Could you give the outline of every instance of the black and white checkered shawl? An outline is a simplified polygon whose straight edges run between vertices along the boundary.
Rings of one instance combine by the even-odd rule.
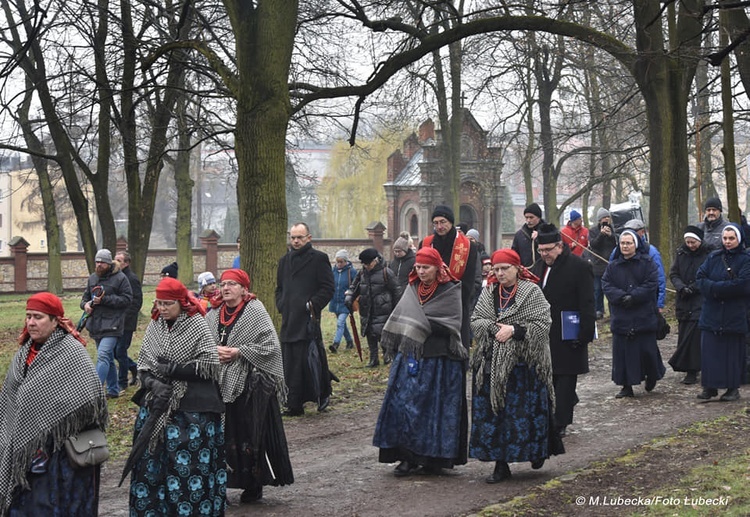
[[[247,301],[241,314],[237,319],[229,334],[226,346],[239,349],[239,356],[237,360],[221,365],[221,386],[222,396],[225,403],[232,403],[242,394],[246,387],[251,366],[271,377],[276,387],[278,397],[281,403],[285,403],[286,392],[280,343],[275,327],[262,302],[257,299],[252,299]],[[220,343],[219,334],[219,316],[222,308],[216,308],[207,314],[206,319],[216,343]]]
[[[168,408],[159,418],[153,430],[149,443],[149,449],[153,452],[163,437],[165,427],[171,415],[178,407],[187,389],[187,381],[161,378],[156,368],[160,357],[181,365],[194,365],[196,372],[201,378],[219,380],[219,363],[217,349],[205,320],[199,313],[189,317],[183,310],[170,327],[162,317],[151,321],[145,332],[138,361],[138,370],[145,370],[165,382],[171,382],[173,389]],[[146,403],[150,400],[151,394],[147,394]]]
[[[25,363],[32,343],[29,339],[22,345],[11,361],[0,395],[0,515],[7,515],[14,491],[18,487],[29,488],[26,474],[33,456],[38,449],[44,449],[50,439],[54,449],[45,451],[50,454],[61,449],[66,438],[90,427],[106,428],[108,415],[104,392],[89,354],[76,338],[58,328],[47,339],[24,375]]]
[[[418,359],[422,357],[424,345],[432,331],[431,322],[437,323],[451,332],[449,350],[454,356],[465,359],[469,356],[461,341],[460,331],[462,319],[461,302],[461,283],[451,281],[446,289],[437,291],[435,295],[423,305],[420,304],[417,292],[418,281],[409,285],[384,326],[381,337],[381,345],[385,348],[387,356],[394,357],[399,351],[407,355],[411,355]]]
[[[472,357],[471,364],[477,389],[483,385],[486,357],[491,349],[490,380],[490,398],[493,410],[496,414],[504,407],[507,381],[513,368],[521,361],[536,369],[537,375],[547,386],[550,398],[554,407],[555,398],[552,377],[551,355],[549,345],[549,333],[551,324],[550,307],[540,288],[531,281],[519,280],[514,303],[498,318],[494,301],[494,293],[499,287],[499,283],[490,288],[482,290],[471,319],[471,328],[478,345]],[[519,341],[512,338],[501,344],[493,338],[497,331],[496,322],[511,325],[517,324],[526,328],[526,334],[523,340]]]

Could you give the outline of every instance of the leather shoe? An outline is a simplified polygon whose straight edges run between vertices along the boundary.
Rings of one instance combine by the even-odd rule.
[[[262,484],[259,488],[255,489],[245,489],[242,493],[240,497],[240,503],[253,503],[258,501],[262,498],[263,490],[262,491]]]
[[[130,386],[136,385],[138,382],[138,373],[137,366],[133,366],[129,368],[129,372],[132,374],[132,378],[129,382]]]
[[[615,398],[619,399],[622,398],[626,398],[626,397],[630,398],[634,397],[632,386],[623,386],[623,388],[616,394]]]
[[[535,470],[541,469],[545,463],[545,459],[543,458],[531,462],[531,468]]]
[[[295,417],[302,416],[304,413],[304,408],[289,408],[282,412],[282,416]]]
[[[739,392],[737,388],[726,389],[728,390],[725,393],[721,395],[720,400],[725,402],[730,401],[734,401],[739,400],[740,397]]]
[[[374,368],[379,366],[379,364],[378,360],[371,360],[364,366],[367,368]]]
[[[330,398],[331,397],[327,396],[325,398],[321,399],[320,398],[319,404],[317,409],[319,413],[320,412],[324,411],[329,406],[330,402]]]
[[[508,463],[501,461],[497,461],[493,473],[485,479],[485,482],[489,484],[495,484],[511,478],[511,472]]]
[[[697,395],[697,398],[703,400],[708,400],[718,395],[718,390],[715,388],[706,388],[704,387],[701,393]]]
[[[394,468],[394,476],[399,477],[404,477],[409,475],[417,466],[412,464],[407,461],[402,461]]]
[[[566,430],[567,426],[558,426],[556,429],[557,435],[561,438],[566,436]]]
[[[120,397],[119,393],[115,394],[111,393],[106,393],[106,398],[109,399],[115,399]]]
[[[681,382],[683,384],[688,385],[692,385],[697,383],[697,373],[693,371],[689,371]]]
[[[656,379],[653,379],[648,377],[647,376],[645,386],[645,390],[648,392],[652,392],[655,387],[657,382]]]
[[[346,348],[347,350],[355,348],[354,347],[354,343],[351,341],[347,341],[346,346]]]
[[[338,345],[335,343],[334,343],[328,347],[331,353],[336,354],[338,349]]]

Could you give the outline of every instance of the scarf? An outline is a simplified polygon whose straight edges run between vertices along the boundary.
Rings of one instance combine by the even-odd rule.
[[[198,375],[205,379],[219,380],[219,363],[217,350],[204,318],[199,315],[189,316],[182,311],[171,326],[161,317],[150,322],[146,330],[138,360],[138,370],[145,370],[164,382],[171,382],[173,390],[167,410],[160,417],[154,427],[149,443],[149,450],[153,453],[163,436],[163,432],[170,417],[179,406],[181,400],[187,390],[187,381],[163,379],[157,372],[158,358],[163,358],[173,363],[194,365]],[[151,399],[150,392],[144,400],[147,405]]]
[[[418,283],[413,283],[409,285],[384,326],[381,337],[381,344],[385,349],[387,356],[393,358],[397,352],[412,356],[419,360],[423,353],[424,345],[431,333],[431,323],[436,323],[450,330],[451,336],[448,350],[455,356],[464,359],[468,357],[467,351],[462,344],[460,332],[462,315],[461,306],[461,284],[457,282],[450,282],[446,290],[438,290],[433,297],[422,306],[419,302],[417,291]]]
[[[22,344],[11,361],[0,395],[0,515],[6,515],[16,488],[30,489],[26,475],[35,452],[39,449],[45,449],[48,455],[60,450],[68,437],[93,426],[105,430],[108,417],[105,395],[90,356],[75,337],[57,328],[48,338],[24,374],[25,363],[32,344],[31,339]],[[53,450],[46,450],[48,442]]]
[[[245,390],[251,367],[256,368],[269,376],[274,382],[281,405],[285,404],[286,392],[280,343],[273,323],[263,304],[254,298],[248,300],[231,329],[226,346],[239,349],[239,359],[221,365],[221,386],[222,396],[225,403],[234,402]],[[220,342],[218,330],[220,310],[213,310],[205,317],[215,344]]]
[[[547,386],[553,409],[555,402],[552,374],[551,355],[549,347],[549,333],[551,324],[550,307],[540,288],[530,281],[519,281],[514,303],[501,316],[497,316],[496,293],[499,288],[497,284],[482,291],[471,318],[471,328],[478,345],[472,357],[471,364],[474,374],[475,385],[478,390],[483,385],[486,363],[490,360],[490,398],[493,411],[496,415],[504,407],[506,387],[510,374],[517,364],[524,362],[531,368],[535,368],[538,376]],[[494,338],[497,329],[496,322],[511,325],[517,324],[526,328],[526,333],[522,341],[511,339],[504,343],[497,342]]]

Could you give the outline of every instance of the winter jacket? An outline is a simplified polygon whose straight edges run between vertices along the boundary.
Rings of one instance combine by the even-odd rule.
[[[349,310],[345,304],[346,292],[353,283],[357,275],[357,271],[353,266],[351,262],[347,261],[345,267],[339,270],[336,265],[332,266],[332,271],[334,279],[334,293],[329,306],[329,311],[337,315],[342,314],[349,314]]]
[[[298,250],[292,249],[280,259],[277,272],[277,286],[275,292],[275,299],[276,307],[282,317],[282,323],[279,335],[280,341],[287,343],[306,340],[309,336],[307,328],[310,315],[307,308],[307,303],[311,302],[315,315],[319,318],[323,308],[327,305],[333,296],[334,288],[334,282],[329,259],[326,254],[313,248],[310,242]]]
[[[388,267],[393,271],[397,278],[397,283],[403,292],[408,284],[408,277],[415,263],[416,258],[415,253],[412,249],[409,249],[403,257],[393,259],[390,263]]]
[[[647,242],[644,237],[640,237],[639,250],[643,249],[654,262],[657,267],[659,287],[658,288],[657,307],[661,309],[665,307],[666,297],[666,276],[665,271],[659,250],[654,246]],[[620,253],[619,248],[615,247],[610,256],[610,262],[614,259],[616,255]]]
[[[380,337],[382,330],[392,311],[401,297],[402,291],[397,282],[395,274],[385,266],[382,257],[378,257],[378,262],[369,272],[365,267],[360,271],[354,281],[349,299],[353,300],[359,297],[359,310],[361,322],[361,336]]]
[[[95,272],[88,279],[87,286],[82,297],[80,304],[81,309],[84,309],[85,305],[94,298],[93,291],[100,286],[103,290],[103,295],[99,303],[93,306],[93,310],[86,320],[86,328],[93,339],[98,340],[104,337],[119,337],[123,335],[126,313],[132,302],[133,297],[130,283],[127,277],[119,268],[118,262],[114,262],[107,273],[100,278]]]
[[[705,219],[696,225],[704,232],[704,237],[702,241],[703,245],[707,247],[709,251],[719,250],[723,248],[722,237],[723,229],[729,223],[720,215],[715,221],[710,222]]]
[[[589,229],[581,225],[579,228],[575,229],[569,221],[566,226],[562,228],[561,233],[563,243],[567,245],[571,250],[573,254],[580,257],[589,246]],[[575,248],[573,245],[575,243]]]
[[[601,277],[606,269],[608,262],[606,261],[610,256],[617,245],[617,238],[613,228],[610,236],[601,232],[601,225],[596,225],[589,229],[589,248],[591,252],[596,253],[598,257],[591,254],[587,254],[592,266],[594,276]]]
[[[740,246],[731,250],[722,249],[712,252],[699,268],[696,277],[696,284],[705,298],[699,321],[699,328],[716,333],[743,334],[748,333],[747,314],[747,306],[750,295],[750,257]]]
[[[141,284],[137,276],[132,271],[130,267],[126,267],[121,270],[126,276],[131,286],[132,300],[126,311],[124,326],[124,331],[136,331],[139,314],[143,304],[143,294]]]
[[[658,327],[657,312],[657,300],[659,284],[658,266],[649,256],[647,251],[639,244],[636,254],[628,260],[623,257],[620,250],[616,250],[615,256],[608,266],[602,278],[602,285],[603,291],[608,300],[611,314],[610,327],[613,334],[628,335],[656,331]],[[632,304],[627,308],[623,303],[626,295],[632,296]]]
[[[594,304],[593,275],[591,266],[587,261],[572,254],[569,248],[563,246],[563,251],[550,267],[540,258],[531,271],[541,279],[540,286],[549,304],[552,321],[550,331],[550,348],[552,359],[553,373],[569,375],[587,373],[589,369],[588,362],[588,343],[594,340],[596,315]],[[580,325],[579,340],[562,341],[561,311],[578,311],[580,316]],[[550,270],[545,283],[543,281],[548,268]]]
[[[670,269],[670,279],[677,292],[675,307],[675,313],[678,320],[698,321],[704,299],[695,283],[697,271],[710,252],[703,244],[693,252],[684,244],[678,248],[674,262]],[[686,291],[686,287],[691,288]]]
[[[544,220],[540,219],[540,223],[533,229],[531,229],[525,224],[515,233],[511,248],[518,253],[521,260],[521,264],[527,267],[531,267],[540,256],[538,252],[538,245],[536,240],[532,241],[531,234],[542,224],[544,224]]]

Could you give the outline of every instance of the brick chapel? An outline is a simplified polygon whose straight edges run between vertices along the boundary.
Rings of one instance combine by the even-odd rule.
[[[402,149],[394,151],[388,158],[387,169],[387,181],[384,185],[388,207],[388,234],[393,239],[397,238],[401,231],[408,231],[413,239],[421,239],[432,232],[431,214],[436,205],[444,204],[442,183],[445,179],[441,150],[443,146],[441,131],[436,129],[433,120],[427,119],[419,125],[418,134],[413,133],[404,140]],[[500,180],[502,167],[500,149],[487,146],[487,134],[468,110],[464,108],[461,146],[460,213],[456,214],[456,224],[463,222],[480,231],[480,239],[488,250],[495,249],[502,240],[500,215],[503,198],[503,187]]]

